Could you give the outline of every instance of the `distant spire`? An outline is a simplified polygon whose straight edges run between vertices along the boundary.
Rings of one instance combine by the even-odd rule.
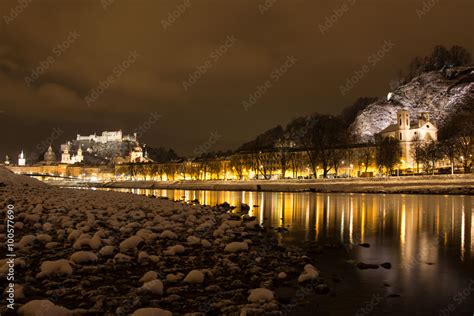
[[[22,150],[18,158],[18,165],[20,166],[24,166],[26,165],[26,161],[23,149]]]

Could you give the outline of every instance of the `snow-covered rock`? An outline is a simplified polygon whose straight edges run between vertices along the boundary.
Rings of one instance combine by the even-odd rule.
[[[170,256],[173,256],[177,254],[185,252],[185,247],[181,245],[176,245],[174,246],[170,246],[167,250],[163,251],[163,254]]]
[[[166,276],[166,280],[169,282],[174,283],[180,281],[184,276],[184,274],[180,273],[176,273],[178,274],[167,274]]]
[[[133,312],[132,316],[172,316],[172,314],[170,311],[158,308],[154,308],[148,307],[150,308],[143,308],[139,309],[134,312]]]
[[[110,245],[109,245],[101,248],[99,252],[100,255],[105,257],[109,257],[113,255],[115,251],[115,247]]]
[[[37,275],[36,277],[38,278],[42,278],[51,276],[62,275],[70,275],[73,273],[73,269],[69,261],[65,259],[58,259],[60,260],[52,261],[45,261],[41,264],[40,271]]]
[[[310,264],[306,264],[303,271],[298,278],[298,282],[300,283],[315,279],[319,276],[319,271],[314,266]]]
[[[248,244],[249,243],[243,242],[232,242],[226,245],[224,251],[229,252],[246,251],[249,249]]]
[[[178,238],[177,234],[172,231],[168,230],[166,230],[162,232],[159,236],[161,238],[173,239],[177,239]]]
[[[138,245],[143,242],[143,239],[140,237],[136,236],[132,236],[121,242],[119,246],[120,250],[124,252],[124,251],[136,249],[137,249]]]
[[[18,247],[21,248],[22,248],[33,245],[36,239],[36,237],[32,235],[26,235],[22,237],[18,243]]]
[[[48,300],[32,300],[21,306],[18,310],[19,315],[24,316],[36,316],[41,315],[62,316],[70,316],[74,314],[71,311],[63,307],[55,305],[55,304]]]
[[[98,259],[97,255],[95,253],[87,251],[78,251],[71,255],[70,260],[77,264],[89,263],[93,263],[97,261]]]
[[[129,256],[121,253],[117,253],[114,257],[114,261],[117,262],[130,262],[132,261],[132,257]]]
[[[159,295],[163,295],[163,284],[161,280],[155,279],[145,283],[144,284],[142,287],[142,289],[153,294]]]
[[[52,241],[52,237],[50,235],[46,234],[40,234],[36,236],[36,239],[41,242],[46,243],[50,242]]]
[[[62,245],[60,244],[62,243],[56,242],[48,242],[47,244],[46,242],[45,248],[47,249],[51,249],[56,248]]]
[[[258,289],[254,289],[250,290],[250,294],[248,297],[248,301],[253,303],[264,302],[268,302],[272,300],[273,300],[274,296],[273,292],[267,289],[263,288],[256,288]]]
[[[195,284],[203,283],[204,281],[205,276],[204,273],[198,270],[191,270],[186,276],[183,282]]]
[[[193,236],[188,236],[187,238],[187,242],[191,245],[197,245],[201,243],[201,239],[197,237]]]
[[[148,271],[140,278],[139,282],[145,283],[156,279],[158,278],[158,276],[157,272],[153,271]]]

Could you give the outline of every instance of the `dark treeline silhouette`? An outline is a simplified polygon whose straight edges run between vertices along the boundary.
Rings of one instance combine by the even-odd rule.
[[[414,78],[425,72],[440,70],[446,67],[452,67],[468,65],[472,62],[471,54],[463,47],[455,45],[449,49],[441,45],[436,45],[430,55],[423,57],[416,57],[409,63],[406,75],[402,76],[400,79],[400,85],[408,82]]]

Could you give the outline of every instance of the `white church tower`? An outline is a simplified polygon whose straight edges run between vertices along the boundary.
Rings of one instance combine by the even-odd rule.
[[[71,156],[69,152],[69,147],[67,144],[64,148],[61,159],[61,163],[70,164],[71,162]]]
[[[82,147],[80,145],[77,151],[77,153],[75,157],[75,162],[78,163],[82,162],[84,158],[83,155]]]
[[[26,160],[23,150],[22,150],[18,158],[18,165],[21,166],[25,166],[26,164]]]
[[[4,163],[5,165],[9,165],[10,164],[10,160],[8,155],[6,155],[5,162]]]

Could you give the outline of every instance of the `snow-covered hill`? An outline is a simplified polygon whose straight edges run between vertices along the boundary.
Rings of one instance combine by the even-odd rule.
[[[3,167],[0,167],[0,186],[25,186],[25,185],[34,187],[38,187],[47,186],[46,184],[40,181],[30,177],[18,175],[15,174],[9,170]]]
[[[415,120],[419,112],[426,111],[430,113],[431,121],[439,127],[443,124],[450,115],[455,112],[468,107],[473,107],[474,101],[474,66],[468,67],[457,67],[439,71],[428,72],[423,74],[406,84],[399,87],[391,92],[390,100],[386,98],[376,101],[360,112],[350,127],[350,131],[358,142],[366,142],[373,139],[374,135],[395,122],[396,112],[400,109],[406,109],[410,111],[412,120]]]

